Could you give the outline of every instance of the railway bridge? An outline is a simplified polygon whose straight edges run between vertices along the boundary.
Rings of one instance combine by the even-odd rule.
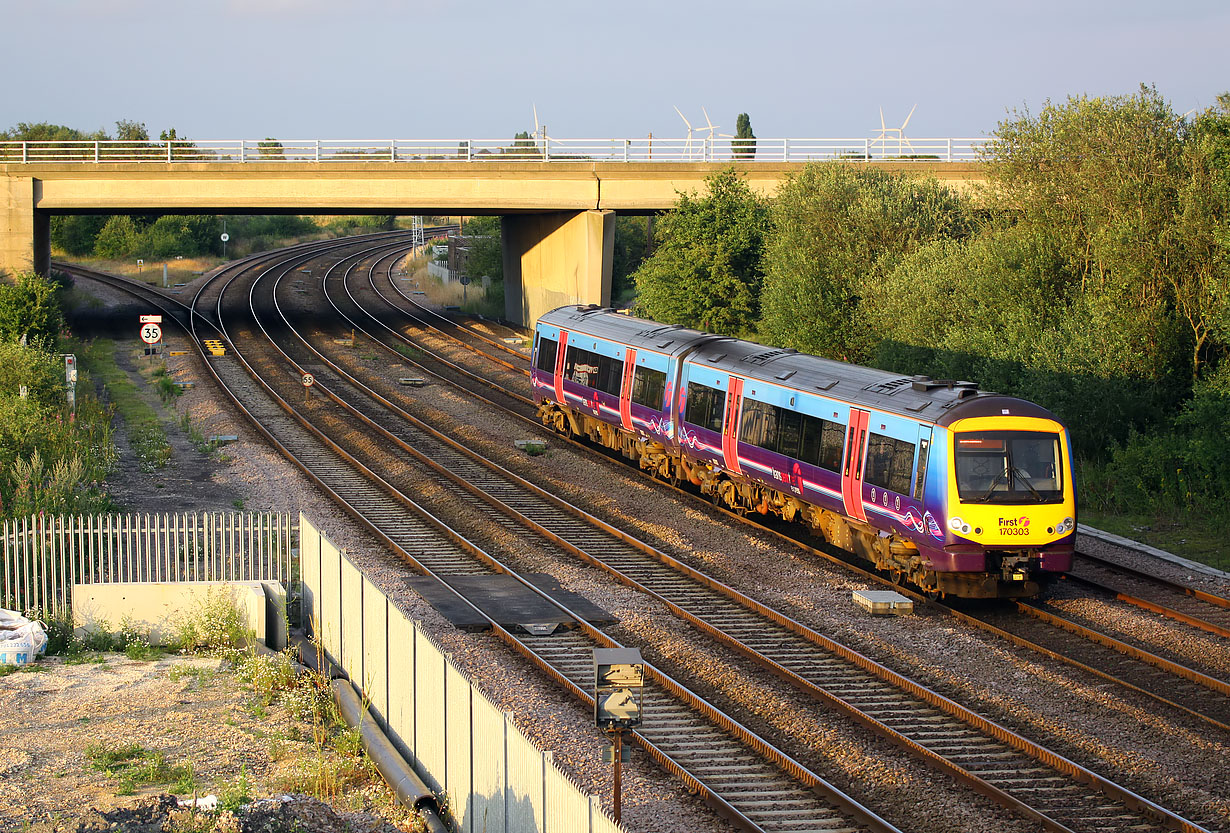
[[[671,208],[680,192],[701,191],[705,177],[733,165],[755,191],[769,194],[808,161],[823,158],[938,178],[964,190],[985,177],[968,144],[954,156],[952,140],[946,140],[946,152],[893,158],[866,144],[802,151],[785,144],[780,152],[763,139],[753,161],[737,153],[658,140],[648,153],[626,141],[613,144],[617,151],[563,153],[544,143],[519,154],[475,151],[469,143],[450,143],[448,156],[390,143],[359,150],[316,142],[269,151],[268,142],[241,142],[215,148],[209,143],[0,143],[0,271],[48,271],[50,259],[50,218],[55,215],[144,213],[502,215],[507,319],[531,325],[542,312],[569,303],[609,304],[615,212],[648,213]]]

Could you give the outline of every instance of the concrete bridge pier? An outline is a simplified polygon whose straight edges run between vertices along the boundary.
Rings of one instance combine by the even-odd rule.
[[[47,276],[50,269],[50,215],[35,209],[42,183],[33,177],[5,176],[0,178],[0,271],[12,276],[20,272],[33,271]]]
[[[532,327],[540,316],[551,309],[570,304],[587,304],[610,305],[614,243],[615,213],[609,210],[585,210],[527,214],[511,214],[502,216],[501,233],[504,256],[505,317],[511,322]]]

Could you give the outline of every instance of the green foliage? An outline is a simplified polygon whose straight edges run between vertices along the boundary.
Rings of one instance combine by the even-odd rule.
[[[905,178],[878,170],[847,164],[812,164],[786,181],[773,204],[773,227],[763,254],[765,275],[760,331],[766,342],[845,361],[866,361],[874,346],[868,334],[856,325],[860,300],[900,259],[935,240],[965,237],[971,229],[970,209],[965,200],[934,180]]]
[[[14,141],[52,141],[56,142],[105,140],[109,137],[102,129],[89,134],[70,127],[43,122],[39,123],[28,123],[22,122],[13,127],[0,133],[0,139]]]
[[[38,343],[44,344],[49,348],[54,347],[63,326],[63,317],[57,295],[57,286],[49,280],[32,272],[18,274],[13,282],[0,282],[0,340],[18,340],[24,336],[29,344]]]
[[[480,216],[467,219],[462,231],[468,249],[465,260],[464,273],[476,282],[485,275],[499,281],[503,281],[503,256],[500,217],[496,216]]]
[[[171,450],[157,413],[142,397],[136,385],[116,363],[114,342],[106,339],[98,339],[90,344],[83,357],[83,364],[102,381],[118,415],[123,419],[129,440],[137,454],[141,470],[148,471],[163,467],[170,460]]]
[[[0,340],[0,514],[7,518],[42,512],[87,512],[108,510],[110,506],[100,484],[115,463],[115,452],[111,439],[110,413],[92,394],[86,373],[79,378],[76,415],[65,414],[63,358],[39,348]],[[20,398],[21,385],[27,386],[27,398]]]
[[[87,745],[85,753],[91,768],[119,781],[117,795],[131,795],[140,787],[153,785],[186,783],[192,781],[192,768],[189,764],[172,766],[167,761],[164,753],[149,750],[135,743],[115,745],[104,743]]]
[[[646,216],[624,216],[616,216],[614,238],[612,278],[612,299],[615,304],[630,300],[635,296],[635,285],[632,274],[640,267],[648,252],[650,218]]]
[[[127,258],[135,252],[138,245],[139,233],[133,219],[126,215],[113,215],[107,219],[105,224],[98,234],[95,241],[95,254],[100,257],[115,260]]]
[[[285,158],[284,149],[282,143],[268,136],[265,140],[258,142],[258,154],[261,159],[274,160],[281,160]]]
[[[730,168],[707,177],[704,194],[681,194],[677,207],[661,217],[656,225],[657,249],[633,274],[638,292],[637,312],[654,319],[733,335],[751,333],[758,318],[762,279],[760,262],[769,226],[769,205]]]
[[[50,228],[52,245],[73,256],[85,256],[93,253],[99,235],[109,218],[99,215],[58,215],[51,218]]]
[[[736,133],[731,145],[734,155],[741,161],[748,161],[755,157],[756,149],[755,135],[752,130],[750,119],[748,113],[740,113],[736,120]]]
[[[253,642],[254,637],[250,630],[230,591],[224,588],[211,588],[190,613],[182,616],[172,624],[172,635],[167,639],[168,647],[187,652],[202,653],[222,653],[233,658],[241,655],[240,650]]]

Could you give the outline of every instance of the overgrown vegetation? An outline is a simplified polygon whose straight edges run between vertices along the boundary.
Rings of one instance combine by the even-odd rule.
[[[123,419],[127,435],[143,471],[152,471],[166,465],[170,458],[171,449],[157,412],[144,400],[136,384],[116,361],[116,344],[108,339],[97,339],[86,347],[82,361],[102,382],[117,414]]]
[[[1204,113],[1182,117],[1151,87],[1129,96],[1077,98],[1005,119],[984,151],[990,187],[967,197],[930,180],[894,176],[854,164],[810,164],[765,203],[730,171],[710,178],[705,194],[687,195],[658,224],[659,249],[634,273],[640,314],[899,372],[978,381],[982,387],[1037,401],[1069,424],[1080,461],[1081,503],[1102,513],[1137,513],[1227,527],[1221,508],[1230,492],[1230,94]]]
[[[68,408],[65,384],[65,359],[61,356],[60,331],[63,322],[58,297],[64,286],[31,274],[20,274],[10,283],[0,283],[0,516],[9,517],[27,516],[34,513],[95,512],[111,508],[101,484],[115,463],[115,451],[111,441],[110,412],[93,394],[88,373],[78,375],[75,413]]]

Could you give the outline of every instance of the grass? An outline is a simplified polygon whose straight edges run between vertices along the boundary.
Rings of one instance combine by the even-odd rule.
[[[1109,514],[1081,508],[1080,521],[1098,529],[1149,545],[1222,570],[1230,570],[1230,554],[1225,545],[1226,531],[1225,524],[1216,519],[1187,517],[1180,515],[1157,516],[1151,515],[1127,515]]]
[[[116,362],[116,343],[107,339],[97,339],[86,347],[81,360],[91,374],[102,382],[117,412],[124,421],[128,436],[143,471],[152,471],[165,466],[171,455],[171,450],[157,414],[152,406],[143,398],[137,385]]]
[[[35,673],[44,672],[49,670],[49,666],[33,663],[24,665],[0,665],[0,679],[15,673]]]
[[[118,780],[117,795],[132,795],[138,788],[155,785],[174,784],[178,787],[185,784],[188,788],[185,792],[194,791],[193,767],[189,764],[170,765],[163,753],[149,750],[135,743],[131,743],[114,746],[104,743],[88,745],[85,752],[91,768]]]

